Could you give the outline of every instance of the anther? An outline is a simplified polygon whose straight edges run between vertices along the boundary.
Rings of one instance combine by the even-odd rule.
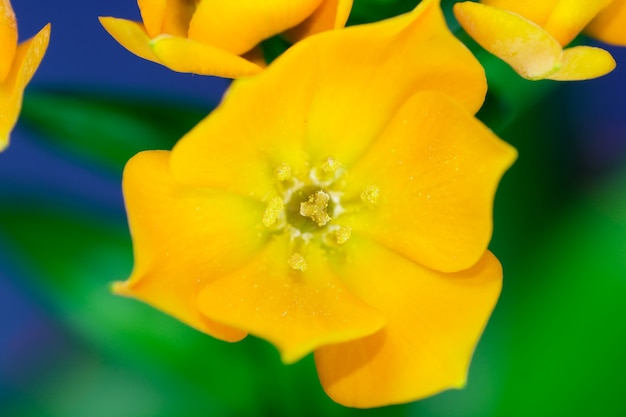
[[[378,187],[372,186],[370,185],[365,188],[361,194],[360,197],[363,202],[371,206],[372,206],[376,205],[379,199],[380,193],[380,191]]]
[[[326,225],[331,219],[327,212],[327,209],[330,198],[328,194],[320,190],[310,196],[308,201],[300,203],[300,215],[311,218],[319,227]]]
[[[341,164],[338,161],[331,157],[329,157],[322,163],[321,168],[324,173],[334,173]]]
[[[335,232],[335,237],[337,244],[342,245],[346,243],[349,239],[350,238],[352,229],[350,227],[344,226],[340,226]]]
[[[286,181],[292,178],[292,170],[290,166],[284,163],[275,168],[275,169],[274,173],[277,180],[283,182],[281,181]]]
[[[271,227],[279,218],[283,214],[284,210],[284,203],[280,197],[273,197],[269,202],[267,207],[263,215],[262,223],[267,227]]]
[[[302,271],[306,271],[306,270],[308,266],[306,261],[302,255],[296,252],[291,255],[288,260],[288,263],[291,268],[295,270]]]

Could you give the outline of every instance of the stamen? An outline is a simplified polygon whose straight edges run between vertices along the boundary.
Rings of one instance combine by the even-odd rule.
[[[308,201],[300,204],[300,215],[311,218],[319,227],[326,225],[331,219],[327,212],[328,203],[331,197],[326,193],[320,190],[309,197]]]
[[[302,255],[296,252],[289,257],[288,262],[289,265],[292,269],[300,271],[306,271],[306,270],[308,266],[306,261]]]
[[[283,182],[281,181],[286,181],[292,178],[292,170],[290,166],[284,163],[275,168],[275,169],[274,173],[277,180]]]
[[[331,157],[328,157],[325,162],[322,163],[321,167],[323,172],[326,173],[334,173],[341,164],[338,161]]]
[[[346,243],[349,239],[350,238],[352,229],[350,227],[344,226],[340,226],[335,232],[335,237],[337,244],[342,245]]]
[[[327,186],[331,184],[341,177],[342,174],[341,163],[332,157],[328,157],[320,164],[311,169],[309,176],[310,179],[313,184],[319,186]]]
[[[290,268],[296,271],[306,271],[309,266],[301,251],[309,244],[321,245],[325,249],[333,251],[349,242],[352,232],[352,227],[335,224],[345,212],[353,210],[353,204],[373,206],[379,202],[380,196],[379,188],[371,185],[363,188],[360,197],[361,202],[352,200],[349,206],[342,205],[343,189],[345,185],[344,168],[338,160],[329,157],[320,161],[310,168],[308,177],[299,177],[287,162],[276,165],[273,172],[278,196],[270,198],[264,211],[262,221],[265,226],[275,232],[285,233],[292,244],[287,261]]]
[[[360,197],[363,202],[371,206],[372,206],[376,205],[379,199],[380,193],[380,191],[378,187],[369,185],[371,186],[367,186],[361,194]]]
[[[284,203],[280,197],[273,197],[269,202],[267,207],[263,215],[262,223],[267,227],[271,227],[279,218],[284,212]]]

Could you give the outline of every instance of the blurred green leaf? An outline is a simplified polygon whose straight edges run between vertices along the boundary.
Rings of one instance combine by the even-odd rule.
[[[623,376],[626,371],[624,356],[626,349],[626,245],[626,174],[616,180],[600,194],[588,196],[573,206],[572,210],[552,219],[551,227],[538,234],[534,251],[518,262],[516,270],[509,270],[510,287],[507,308],[509,317],[508,328],[516,330],[508,332],[510,351],[501,415],[514,416],[597,415],[618,417],[626,414],[626,404],[623,400]]]
[[[175,103],[137,97],[116,97],[99,94],[71,91],[27,91],[24,101],[21,117],[24,123],[43,133],[47,139],[60,147],[119,172],[128,159],[139,151],[151,149],[171,149],[175,142],[213,109],[181,103]]]
[[[60,322],[79,338],[108,359],[100,365],[78,358],[45,381],[37,399],[42,408],[49,411],[51,417],[76,417],[92,408],[98,409],[101,415],[202,416],[206,415],[295,416],[348,416],[352,415],[377,416],[406,415],[407,408],[402,406],[363,411],[342,407],[332,402],[324,393],[317,379],[312,355],[294,365],[283,366],[275,347],[250,336],[240,343],[231,344],[215,340],[138,301],[112,295],[108,288],[111,281],[126,279],[132,266],[130,239],[125,224],[103,218],[96,221],[79,213],[58,210],[50,206],[34,205],[19,208],[0,207],[1,237],[12,242],[12,258],[23,267],[40,296],[45,299]],[[140,404],[134,403],[132,397],[115,400],[121,391],[135,394]],[[83,393],[81,399],[75,396],[76,391]],[[137,413],[131,412],[139,405]]]
[[[263,57],[268,64],[272,62],[287,50],[292,44],[281,36],[277,35],[269,38],[262,41],[260,46],[263,53]]]
[[[354,0],[352,9],[347,25],[353,25],[373,22],[388,18],[411,11],[421,1],[417,0]]]

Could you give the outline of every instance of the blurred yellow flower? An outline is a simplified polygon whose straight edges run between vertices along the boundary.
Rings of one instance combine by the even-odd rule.
[[[100,23],[122,45],[131,52],[143,58],[163,65],[175,71],[234,78],[259,73],[265,65],[262,53],[257,46],[261,41],[283,32],[290,40],[297,40],[318,32],[343,27],[348,17],[353,0],[300,0],[296,1],[278,0],[252,1],[190,0],[137,0],[144,23],[109,17],[100,17]]]
[[[564,49],[600,12],[610,4],[612,0],[599,0],[595,1],[581,0],[514,1],[510,0],[483,0],[482,3],[462,2],[454,5],[454,12],[457,19],[466,32],[488,51],[508,63],[519,74],[526,79],[581,80],[602,76],[614,69],[615,61],[608,52],[600,48],[585,46],[575,46]],[[615,2],[610,7],[624,2],[620,0]],[[624,17],[619,24],[623,29]],[[605,33],[601,30],[596,29],[597,33]]]
[[[595,17],[585,29],[585,33],[603,42],[620,46],[626,46],[626,0],[613,0],[610,5],[605,8]]]
[[[487,84],[482,67],[447,28],[437,0],[424,0],[413,12],[382,22],[323,33],[297,43],[259,75],[235,81],[221,105],[191,131],[170,151],[144,151],[131,159],[124,170],[123,187],[136,261],[129,280],[113,284],[115,293],[138,298],[215,337],[237,342],[249,333],[275,344],[284,362],[291,363],[314,351],[321,384],[334,401],[350,406],[371,407],[410,401],[464,384],[471,355],[500,293],[502,273],[498,260],[486,249],[492,233],[492,204],[498,182],[517,154],[473,116],[484,100]]]
[[[50,24],[46,25],[35,37],[18,45],[17,23],[13,9],[9,0],[0,0],[0,152],[8,145],[10,133],[17,121],[21,109],[24,89],[36,71],[46,51],[48,45],[50,32]]]

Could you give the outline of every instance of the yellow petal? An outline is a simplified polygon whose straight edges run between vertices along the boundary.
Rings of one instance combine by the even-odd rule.
[[[382,330],[368,337],[333,346],[321,347],[314,354],[321,383],[330,397],[342,404],[354,407],[374,407],[417,400],[449,388],[458,388],[464,386],[472,354],[500,292],[502,273],[498,260],[489,252],[485,253],[476,265],[467,270],[453,274],[443,274],[419,266],[380,246],[355,238],[348,256],[350,260],[338,272],[351,290],[365,301],[384,313],[388,323]]]
[[[146,30],[150,38],[154,38],[161,34],[169,34],[175,36],[187,37],[189,24],[195,11],[198,0],[138,0],[138,4]]]
[[[165,16],[168,0],[137,0],[138,5],[141,14],[142,20],[149,38],[155,37],[162,33],[162,24]]]
[[[293,2],[282,0],[266,0],[262,1],[252,0],[225,1],[221,0],[202,0],[199,4],[190,24],[189,31],[189,38],[226,51],[236,55],[240,55],[248,51],[265,39],[282,32],[296,25],[312,14],[322,0],[300,0]]]
[[[386,323],[381,314],[350,293],[330,269],[324,251],[316,245],[309,245],[306,251],[297,254],[301,259],[297,269],[289,264],[289,258],[295,254],[289,249],[289,236],[281,236],[270,242],[263,251],[243,267],[207,286],[198,297],[198,304],[202,312],[213,319],[244,330],[269,341],[278,348],[285,363],[294,362],[320,346],[351,340],[374,333]]]
[[[14,12],[9,0],[0,0],[0,85],[6,77],[11,68],[16,50],[18,39],[17,26]]]
[[[294,43],[299,40],[303,39],[314,34],[329,30],[343,28],[349,16],[353,2],[352,0],[323,0],[319,6],[308,18],[298,25],[283,34],[287,39]]]
[[[193,14],[196,9],[197,0],[137,0],[143,23],[150,38],[155,38],[159,35],[166,34],[186,37],[189,29],[189,23]]]
[[[0,86],[0,151],[8,145],[10,132],[17,121],[21,108],[24,89],[33,76],[39,65],[45,53],[48,46],[50,35],[50,23],[43,28],[32,38],[20,44],[15,53],[13,64],[5,80]]]
[[[172,169],[179,179],[195,184],[211,184],[242,193],[256,192],[263,196],[271,192],[272,184],[264,179],[259,187],[259,173],[270,175],[275,166],[286,163],[301,174],[306,167],[304,151],[313,165],[331,156],[347,165],[360,155],[383,128],[403,101],[413,92],[421,90],[437,90],[447,92],[473,111],[477,110],[484,99],[486,84],[483,70],[472,54],[448,31],[437,0],[426,0],[413,13],[384,22],[322,33],[297,43],[254,79],[234,82],[223,104],[176,146],[172,160]]]
[[[261,68],[267,68],[267,63],[264,55],[263,50],[260,45],[240,56],[250,62],[256,65]]]
[[[161,35],[151,41],[151,49],[161,63],[174,71],[233,78],[256,74],[262,70],[258,65],[228,51],[190,39],[165,35]]]
[[[482,4],[505,10],[511,11],[520,15],[542,27],[545,25],[554,9],[563,0],[522,0],[481,0]]]
[[[560,0],[554,8],[549,18],[543,27],[549,33],[563,46],[569,44],[597,14],[614,0]]]
[[[312,71],[316,73],[316,93],[312,100],[308,117],[309,132],[306,149],[315,164],[330,156],[348,165],[364,151],[384,127],[405,99],[419,90],[434,90],[448,93],[473,112],[481,106],[486,92],[486,82],[483,69],[471,53],[448,31],[438,0],[425,0],[412,12],[395,18],[367,25],[355,26],[340,30],[325,32],[299,42],[273,64],[287,75]],[[297,51],[301,51],[302,57],[290,67],[284,62],[278,67],[280,60],[294,60]],[[304,49],[316,51],[314,56],[309,50],[306,58]]]
[[[483,4],[514,12],[520,15],[542,27],[549,33],[563,46],[569,44],[594,17],[613,0],[530,0],[526,1],[508,0],[482,0]]]
[[[150,61],[159,63],[158,59],[150,47],[150,38],[144,27],[141,23],[112,17],[99,17],[99,21],[108,33],[125,48],[132,53],[140,57]]]
[[[461,25],[470,36],[485,49],[507,63],[521,76],[528,79],[541,79],[557,69],[560,64],[562,48],[558,41],[538,25],[514,13],[489,6],[471,2],[463,2],[454,4],[454,14]]]
[[[308,107],[316,86],[313,71],[304,71],[294,76],[297,66],[285,67],[289,75],[285,79],[285,72],[277,70],[276,63],[255,77],[237,80],[233,83],[220,106],[179,141],[172,151],[171,169],[176,178],[189,185],[206,186],[222,189],[264,201],[275,193],[275,168],[287,164],[295,175],[308,175],[307,159],[301,150],[306,131]]]
[[[187,37],[191,20],[196,10],[198,0],[168,0],[163,16],[163,20],[161,28],[161,33],[176,36]]]
[[[584,31],[590,36],[607,43],[622,46],[626,46],[626,1],[622,0],[614,0],[611,4],[598,15],[595,18],[587,27]]]
[[[165,151],[147,151],[137,155],[129,161],[124,171],[123,188],[134,250],[135,264],[129,281],[115,284],[114,289],[117,293],[133,296],[165,312],[198,329],[218,338],[231,341],[238,340],[245,336],[244,332],[206,319],[197,309],[195,299],[207,284],[239,267],[263,245],[266,239],[261,221],[265,207],[251,200],[215,190],[203,188],[191,188],[180,185],[171,176],[168,165],[170,153]]]
[[[468,268],[480,258],[486,249],[492,233],[492,210],[494,195],[500,178],[516,157],[516,151],[496,136],[456,102],[438,92],[423,92],[413,96],[401,107],[386,129],[363,157],[349,171],[349,187],[346,191],[346,199],[357,199],[367,185],[378,187],[380,196],[373,209],[363,210],[354,215],[352,227],[354,232],[363,234],[416,262],[439,271],[452,272]]]
[[[612,71],[616,65],[615,61],[609,52],[600,48],[585,46],[576,46],[564,50],[561,67],[557,72],[550,74],[547,78],[552,80],[567,81],[583,80],[595,78],[602,76]]]

